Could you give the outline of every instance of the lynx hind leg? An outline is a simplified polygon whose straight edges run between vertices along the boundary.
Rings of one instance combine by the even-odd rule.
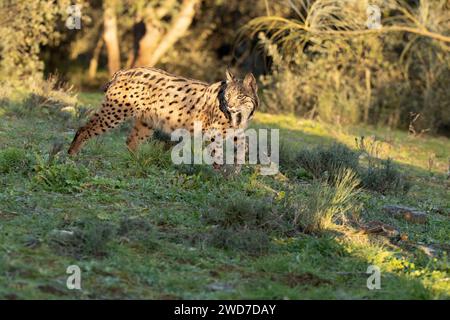
[[[139,144],[143,142],[153,135],[154,131],[151,127],[151,126],[148,122],[141,118],[137,118],[136,120],[135,118],[135,123],[133,128],[130,133],[127,139],[127,145],[128,149],[132,152],[136,151]]]
[[[109,102],[104,102],[100,111],[94,114],[87,123],[78,130],[74,138],[68,151],[69,155],[74,155],[78,153],[85,143],[91,138],[102,134],[109,130],[114,128],[132,115],[131,109],[125,109],[117,107],[113,104]]]

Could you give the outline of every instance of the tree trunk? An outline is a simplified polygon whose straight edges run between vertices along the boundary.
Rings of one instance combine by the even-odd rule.
[[[152,55],[150,61],[150,65],[155,65],[166,52],[185,34],[189,27],[195,15],[195,8],[196,4],[200,2],[200,0],[183,0],[181,9],[179,13],[175,18],[170,27],[169,31],[164,36]]]
[[[154,66],[160,59],[186,32],[193,20],[195,13],[195,7],[201,0],[183,0],[180,11],[172,19],[171,25],[166,33],[163,33],[160,27],[158,19],[161,19],[173,6],[175,2],[172,0],[167,0],[163,7],[156,10],[149,8],[146,13],[145,26],[145,33],[139,41],[139,47],[134,65],[137,66]]]
[[[365,70],[365,74],[366,94],[366,102],[364,112],[363,120],[365,124],[367,124],[369,119],[369,114],[371,103],[371,94],[372,96],[371,89],[371,72],[369,68],[367,67]]]
[[[152,62],[151,58],[160,41],[163,34],[160,29],[156,26],[154,24],[151,20],[149,20],[143,23],[145,30],[144,34],[139,41],[137,56],[135,61],[134,66],[152,66]]]
[[[95,78],[98,66],[98,62],[100,53],[103,46],[103,35],[101,34],[98,40],[91,59],[90,60],[88,74],[88,78],[91,80]]]
[[[116,2],[113,0],[105,1],[104,18],[104,34],[103,38],[105,42],[107,51],[108,61],[108,70],[110,75],[114,74],[114,73],[120,69],[120,54],[118,38],[117,29],[117,20],[115,10],[115,6]]]

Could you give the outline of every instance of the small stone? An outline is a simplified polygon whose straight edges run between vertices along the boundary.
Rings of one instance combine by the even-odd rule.
[[[68,230],[61,230],[55,229],[50,232],[49,236],[51,241],[63,245],[68,243],[74,240],[75,236],[75,232]]]
[[[363,226],[363,229],[364,233],[371,234],[377,234],[391,238],[400,236],[400,232],[393,227],[380,221],[371,221],[369,222]]]
[[[402,218],[409,222],[413,223],[424,224],[427,222],[428,218],[426,213],[422,211],[417,210],[417,209],[404,206],[396,205],[387,205],[383,207],[383,210],[387,213],[397,218]]]
[[[216,283],[212,283],[208,285],[207,284],[207,289],[214,291],[222,291],[229,292],[233,291],[233,287],[229,284],[225,283],[221,283],[217,282]]]
[[[435,257],[437,255],[437,251],[433,248],[429,246],[421,245],[417,245],[417,248],[423,252],[425,254],[430,257]]]

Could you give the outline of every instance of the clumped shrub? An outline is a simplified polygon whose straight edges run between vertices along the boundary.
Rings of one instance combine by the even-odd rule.
[[[217,225],[226,228],[248,228],[270,230],[279,230],[282,221],[278,214],[272,201],[268,199],[259,200],[238,196],[231,199],[221,199],[214,203],[213,206],[206,210],[202,216],[204,222],[211,225]]]
[[[339,172],[336,177],[336,184],[330,185],[323,181],[318,180],[314,181],[312,187],[307,190],[307,201],[299,201],[294,198],[286,204],[290,213],[289,220],[293,226],[307,233],[316,233],[326,229],[336,223],[344,223],[348,221],[348,215],[351,214],[354,216],[358,214],[359,210],[358,199],[358,192],[357,188],[360,183],[355,172],[348,169]]]
[[[291,168],[296,166],[296,152],[293,151],[292,147],[288,143],[283,140],[280,141],[279,154],[279,164],[281,168],[287,169],[291,169]]]
[[[297,232],[318,233],[331,227],[336,224],[344,224],[348,222],[350,215],[353,220],[358,216],[360,208],[358,199],[360,182],[356,173],[349,169],[342,169],[336,176],[336,182],[332,185],[323,180],[316,179],[311,186],[302,192],[298,189],[290,193],[283,199],[276,202],[270,199],[254,199],[241,196],[237,196],[230,199],[219,199],[209,208],[202,213],[202,222],[208,226],[204,239],[210,244],[217,247],[228,249],[244,251],[251,254],[258,254],[269,250],[271,237],[278,237],[291,236]]]
[[[220,199],[213,203],[211,207],[204,211],[202,215],[202,222],[209,226],[208,232],[205,236],[207,242],[214,246],[222,248],[244,251],[251,254],[259,254],[268,250],[270,245],[270,235],[280,235],[284,233],[288,230],[288,226],[283,219],[283,214],[277,211],[277,207],[272,201],[265,199],[254,199],[238,196],[231,199]]]
[[[376,155],[373,154],[373,150],[358,144],[358,151],[354,151],[342,144],[334,144],[330,146],[318,146],[308,149],[300,150],[295,157],[289,155],[287,160],[281,161],[282,156],[280,156],[280,162],[283,170],[294,171],[297,178],[307,178],[311,177],[317,180],[325,181],[333,185],[339,184],[340,174],[346,170],[351,170],[360,181],[359,186],[364,188],[385,194],[402,194],[407,193],[411,186],[405,177],[390,159],[384,160],[377,159]],[[367,160],[367,164],[361,166],[360,161],[362,153]]]
[[[245,229],[225,228],[215,227],[213,231],[208,236],[207,240],[210,245],[228,250],[232,250],[243,251],[252,255],[258,255],[266,253],[270,247],[270,238],[265,231],[258,229]]]
[[[304,149],[299,151],[296,157],[296,161],[298,165],[310,173],[315,179],[325,179],[329,182],[335,182],[338,175],[345,169],[350,169],[357,173],[358,169],[358,162],[359,154],[342,144],[335,143],[328,147],[326,146],[319,146],[309,149]]]
[[[148,220],[138,217],[124,217],[120,222],[118,230],[117,235],[121,237],[124,237],[132,241],[136,241],[140,243],[146,250],[150,251],[155,249],[159,247],[158,240],[158,233],[156,228]]]
[[[32,161],[31,157],[25,152],[25,150],[13,147],[11,147],[0,151],[0,173],[24,172],[31,168]]]
[[[381,142],[374,137],[369,138],[361,137],[356,139],[356,145],[363,158],[365,161],[365,167],[360,169],[360,178],[362,182],[362,186],[367,189],[375,191],[384,194],[406,194],[409,190],[411,186],[399,169],[391,159],[379,159],[380,150],[382,149]]]
[[[377,164],[371,163],[367,169],[361,171],[360,175],[362,184],[364,188],[378,192],[382,194],[406,194],[411,187],[410,182],[405,179],[404,175],[400,172],[391,159],[382,160]]]
[[[110,223],[94,218],[87,218],[77,222],[67,230],[54,230],[49,234],[48,239],[50,246],[56,250],[60,254],[73,256],[79,258],[90,256],[102,257],[106,255],[108,243],[113,239],[117,232],[115,227]]]
[[[131,238],[139,237],[140,233],[149,233],[154,231],[154,227],[149,221],[142,218],[136,217],[123,217],[120,221],[118,232],[119,235],[123,236],[127,236]]]
[[[44,163],[41,159],[36,167],[36,172],[33,178],[34,187],[40,187],[47,191],[51,191],[65,193],[79,192],[83,186],[88,180],[89,172],[87,168],[81,165],[77,165],[71,162],[65,163]]]
[[[165,150],[165,145],[163,142],[152,140],[147,143],[140,145],[137,151],[135,152],[126,153],[125,165],[132,169],[133,173],[137,176],[146,176],[150,173],[151,167],[163,168],[164,169],[170,167],[171,163],[171,155],[170,151]]]

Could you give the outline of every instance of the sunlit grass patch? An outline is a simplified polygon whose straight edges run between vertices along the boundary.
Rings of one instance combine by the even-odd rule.
[[[331,186],[317,179],[306,192],[306,196],[296,200],[294,196],[287,205],[291,208],[292,216],[292,223],[297,226],[306,233],[317,233],[330,228],[336,223],[345,224],[349,217],[355,219],[359,214],[360,207],[357,188],[360,182],[353,171],[348,169],[340,171],[337,175],[335,184]]]

